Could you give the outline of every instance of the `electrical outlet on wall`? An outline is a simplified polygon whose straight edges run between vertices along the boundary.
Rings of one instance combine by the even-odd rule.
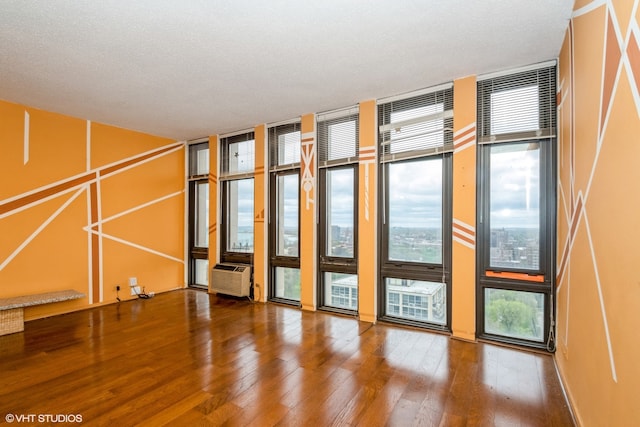
[[[136,277],[130,277],[129,279],[129,283],[131,295],[136,295],[140,293],[141,293],[140,287],[138,286]]]

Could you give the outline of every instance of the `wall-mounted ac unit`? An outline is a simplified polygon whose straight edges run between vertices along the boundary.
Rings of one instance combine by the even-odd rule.
[[[251,267],[247,265],[242,265],[223,263],[215,265],[212,269],[209,290],[210,293],[218,293],[240,297],[245,296],[249,296],[250,292],[250,277]]]

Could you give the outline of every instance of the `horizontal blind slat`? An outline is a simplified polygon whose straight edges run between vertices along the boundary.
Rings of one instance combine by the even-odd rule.
[[[329,113],[318,115],[317,127],[318,139],[318,156],[320,164],[325,164],[339,160],[347,160],[351,159],[351,162],[357,161],[357,157],[359,153],[359,115],[350,110],[351,114],[341,116],[336,118],[335,114]]]
[[[477,82],[478,96],[477,114],[478,120],[478,141],[485,143],[493,141],[498,142],[506,140],[517,140],[520,134],[522,139],[548,137],[555,134],[556,122],[556,70],[555,66],[527,70],[483,80]]]
[[[283,166],[296,167],[300,162],[301,130],[301,126],[300,122],[291,123],[274,126],[268,129],[269,159],[270,168],[272,171],[282,169]]]
[[[379,136],[380,154],[381,161],[390,161],[394,159],[419,156],[445,152],[453,150],[453,87],[438,90],[404,99],[396,99],[390,102],[378,105]]]

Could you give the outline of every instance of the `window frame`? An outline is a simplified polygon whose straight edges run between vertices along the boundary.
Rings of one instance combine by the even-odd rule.
[[[300,269],[300,234],[301,212],[300,206],[301,188],[301,167],[300,159],[296,162],[280,164],[278,141],[279,136],[290,133],[299,132],[301,137],[301,124],[298,120],[268,127],[269,170],[269,190],[268,228],[269,232],[268,247],[269,267],[268,301],[301,307],[301,299],[292,299],[276,296],[276,272],[278,268]],[[278,227],[277,221],[278,209],[278,178],[287,175],[297,175],[297,196],[298,200],[297,211],[298,233],[298,248],[296,257],[278,255],[277,250],[278,241],[277,237]]]
[[[451,298],[452,292],[451,283],[452,247],[452,223],[453,157],[452,153],[434,154],[434,155],[401,160],[394,162],[387,162],[380,164],[380,174],[379,172],[381,191],[387,192],[389,183],[389,172],[384,170],[392,163],[400,163],[418,161],[436,157],[442,159],[442,264],[433,264],[389,259],[389,223],[385,220],[379,221],[380,248],[379,255],[379,316],[380,320],[437,330],[451,332]],[[444,324],[428,322],[393,316],[386,313],[386,278],[444,283],[447,288],[445,293],[447,310]],[[379,207],[384,219],[389,214],[389,197],[379,197]]]
[[[478,107],[477,196],[476,285],[476,334],[478,338],[524,347],[533,348],[553,352],[555,345],[551,340],[555,319],[555,304],[554,300],[556,267],[557,175],[556,108],[555,102],[557,71],[554,62],[526,68],[477,81]],[[491,148],[495,145],[517,144],[539,143],[540,162],[539,167],[540,180],[539,197],[539,264],[537,269],[492,267],[490,258],[491,232],[490,216],[491,178]],[[485,291],[489,289],[543,294],[544,300],[542,341],[487,332],[486,327]],[[538,81],[538,98],[539,130],[507,132],[495,135],[491,135],[491,111],[485,111],[491,100],[492,93],[508,89],[516,89],[530,86],[536,77]]]
[[[355,316],[358,312],[359,289],[358,284],[358,225],[359,135],[359,109],[357,105],[317,114],[318,178],[317,202],[318,210],[317,235],[317,254],[316,285],[318,309],[333,312]],[[352,203],[353,221],[352,225],[353,241],[353,251],[352,256],[348,257],[328,255],[329,217],[329,188],[328,177],[332,171],[351,171],[352,177]],[[351,308],[332,304],[326,293],[331,291],[327,287],[334,287],[334,282],[326,277],[335,274],[344,274],[356,277],[356,287],[342,285],[349,290],[347,300],[352,301],[355,292],[355,307]],[[338,127],[346,124],[354,129],[347,131]]]
[[[278,202],[278,178],[285,176],[294,175],[297,177],[298,203],[300,200],[300,170],[298,168],[278,171],[270,174],[270,196],[269,233],[270,237],[269,242],[269,262],[270,266],[269,295],[269,300],[294,305],[300,305],[300,301],[276,296],[276,270],[278,267],[300,269],[300,209],[299,202],[297,207],[298,235],[298,245],[297,256],[289,256],[279,255],[277,249],[278,240],[277,236],[278,230],[277,216]]]
[[[227,239],[228,239],[230,220],[229,203],[230,191],[229,187],[232,182],[247,179],[254,179],[254,191],[253,196],[255,200],[255,164],[249,169],[241,171],[233,171],[229,172],[228,155],[228,151],[231,144],[253,141],[255,154],[255,135],[253,131],[242,131],[226,136],[220,137],[220,148],[221,174],[219,179],[221,188],[220,195],[221,220],[220,229],[220,258],[221,262],[230,263],[245,264],[253,266],[254,256],[253,252],[240,252],[228,250]],[[255,215],[255,207],[252,216]]]
[[[446,84],[436,88],[432,88],[413,94],[409,94],[391,101],[382,100],[378,102],[378,142],[380,153],[378,167],[378,186],[379,190],[378,207],[381,219],[378,223],[379,242],[378,271],[378,316],[380,320],[440,331],[451,332],[452,283],[451,276],[452,261],[453,177],[453,84]],[[389,171],[390,164],[400,164],[421,161],[428,161],[437,158],[442,159],[442,263],[437,264],[389,259],[390,227],[388,219],[390,210],[389,185],[390,176]],[[387,313],[387,279],[412,280],[441,283],[445,285],[446,311],[443,324],[397,316]],[[400,152],[394,152],[389,143],[393,137],[389,129],[393,127],[391,120],[392,110],[401,111],[432,105],[443,103],[443,112],[427,113],[421,123],[426,127],[433,126],[425,123],[442,119],[442,146],[434,145],[428,141],[424,147],[416,146]]]
[[[208,177],[210,169],[199,174],[197,163],[197,155],[199,151],[209,150],[209,139],[205,141],[194,141],[188,144],[188,173],[187,177],[188,189],[188,221],[187,225],[188,239],[188,260],[187,285],[190,287],[206,289],[208,288],[210,266],[207,264],[207,284],[202,284],[196,283],[196,266],[197,260],[206,260],[208,264],[208,247],[196,246],[194,237],[196,226],[195,227],[197,213],[196,208],[197,195],[196,190],[199,185],[210,185]],[[206,219],[208,225],[209,213],[207,208]]]
[[[254,191],[251,196],[255,196],[255,181],[254,177],[246,177],[244,178],[237,178],[224,180],[221,182],[222,186],[221,223],[221,228],[222,232],[220,237],[221,253],[221,261],[223,262],[253,265],[254,252],[245,252],[233,251],[228,249],[228,243],[230,211],[230,204],[229,199],[231,195],[230,192],[230,186],[235,182],[243,180],[254,180]]]
[[[353,163],[325,168],[321,168],[319,172],[318,189],[319,215],[318,238],[318,308],[324,310],[347,314],[356,314],[358,309],[354,310],[333,306],[326,301],[325,294],[325,287],[331,284],[327,284],[325,278],[325,273],[338,273],[358,275],[358,187],[359,163]],[[327,209],[328,197],[327,173],[336,170],[351,170],[353,174],[353,210],[354,214],[353,223],[353,257],[340,257],[327,255],[328,217]]]
[[[491,225],[489,220],[490,210],[490,160],[492,144],[481,144],[478,151],[478,205],[477,252],[477,285],[476,300],[477,308],[476,331],[479,338],[516,345],[543,349],[547,349],[547,339],[551,325],[551,315],[553,311],[553,294],[555,290],[555,273],[556,199],[556,171],[555,138],[505,142],[500,144],[527,144],[533,142],[540,143],[540,192],[539,219],[540,223],[539,250],[539,266],[537,270],[512,268],[492,267],[490,263]],[[496,289],[540,293],[544,295],[543,333],[542,342],[485,332],[485,289]]]

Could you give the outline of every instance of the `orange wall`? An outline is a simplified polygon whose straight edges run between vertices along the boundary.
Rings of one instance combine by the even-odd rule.
[[[358,307],[360,321],[376,322],[377,311],[376,307],[377,299],[377,240],[378,236],[377,229],[377,169],[376,160],[377,144],[376,119],[377,109],[375,100],[360,102],[359,111],[359,151],[358,202]]]
[[[468,340],[475,340],[475,306],[476,278],[475,265],[476,253],[475,249],[476,211],[476,78],[472,76],[454,81],[454,144],[453,167],[453,210],[452,233],[453,238],[452,251],[452,332],[454,336]]]
[[[268,206],[266,197],[267,193],[265,185],[267,181],[266,174],[266,156],[267,138],[266,127],[264,124],[255,127],[254,131],[255,141],[255,164],[254,187],[254,299],[267,302],[268,274],[268,251],[267,247],[268,233],[267,229],[268,223],[267,219],[266,207]]]
[[[209,272],[220,260],[220,241],[218,233],[218,224],[221,219],[221,212],[218,208],[218,195],[219,191],[218,186],[218,156],[220,149],[219,137],[216,135],[209,136],[209,147],[210,167],[208,179],[209,185],[209,241],[208,258]],[[211,286],[210,279],[208,284]]]
[[[301,147],[300,192],[300,269],[301,293],[300,300],[302,308],[306,310],[315,310],[316,304],[316,226],[316,143],[315,114],[308,114],[301,117]]]
[[[130,299],[128,278],[134,276],[147,291],[158,292],[184,286],[184,145],[174,141],[6,102],[0,101],[0,183],[0,298],[75,288],[86,295],[84,299],[29,308],[24,312],[27,320],[116,301],[116,284],[121,286],[120,299]]]
[[[571,22],[566,34],[559,61],[558,231],[557,290],[557,364],[578,421],[584,426],[631,425],[640,420],[640,407],[637,403],[640,380],[640,342],[637,335],[640,322],[640,282],[637,277],[640,230],[640,169],[637,164],[640,157],[640,15],[639,0],[622,0],[610,2],[577,1]]]

